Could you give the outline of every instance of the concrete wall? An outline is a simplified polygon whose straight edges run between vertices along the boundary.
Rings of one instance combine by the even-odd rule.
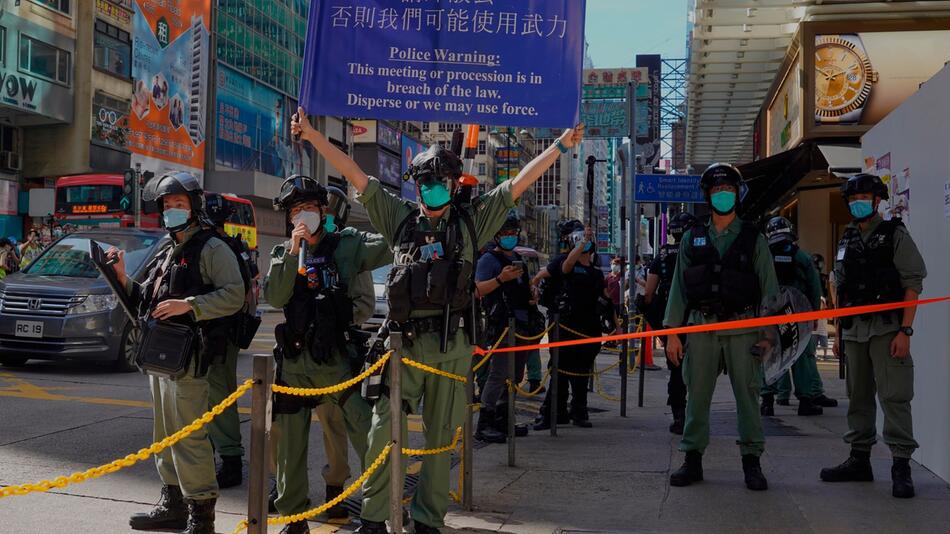
[[[890,152],[892,172],[900,173],[909,168],[911,179],[910,211],[907,225],[925,260],[929,274],[924,283],[924,297],[950,295],[950,215],[946,213],[945,185],[950,179],[950,155],[946,143],[950,136],[950,109],[945,100],[950,91],[950,66],[946,66],[923,86],[920,90],[866,134],[862,140],[864,157],[878,158]],[[912,340],[912,353],[914,357],[916,395],[913,403],[914,429],[920,448],[914,458],[946,481],[950,481],[950,427],[947,420],[950,407],[950,304],[941,303],[920,308],[914,325],[916,332]]]

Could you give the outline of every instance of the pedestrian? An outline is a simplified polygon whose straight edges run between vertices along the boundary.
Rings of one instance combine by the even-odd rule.
[[[625,286],[624,282],[623,265],[623,260],[619,257],[615,257],[611,260],[610,267],[610,272],[605,279],[605,295],[610,301],[614,310],[614,314],[618,317],[623,316],[623,301],[622,297]]]
[[[0,238],[0,280],[8,274],[15,272],[19,269],[19,261],[16,254],[14,245],[10,241],[8,238]]]
[[[486,335],[493,343],[500,338],[499,347],[508,347],[507,335],[502,335],[508,327],[510,317],[515,320],[515,335],[526,337],[536,336],[544,330],[544,319],[537,307],[537,302],[534,298],[524,260],[515,250],[520,238],[521,222],[516,213],[510,212],[504,224],[495,235],[495,248],[480,257],[476,267],[476,287],[482,300],[482,306],[486,311]],[[489,360],[489,374],[480,398],[481,406],[475,435],[476,439],[491,443],[505,443],[508,425],[508,409],[507,384],[519,385],[523,378],[529,351],[510,353],[497,353]],[[509,358],[515,358],[515,377],[509,373]],[[529,343],[516,338],[515,345],[525,345]]]
[[[843,439],[852,446],[849,458],[840,465],[822,470],[819,477],[826,482],[861,481],[874,480],[869,455],[877,437],[875,394],[884,416],[883,438],[892,455],[892,496],[899,498],[912,498],[915,494],[909,461],[918,446],[913,434],[911,402],[914,395],[914,369],[910,346],[916,307],[908,307],[899,310],[839,319],[837,326],[835,353],[839,358],[846,354],[848,366],[847,381],[849,398],[848,429]],[[840,307],[846,307],[917,300],[923,289],[923,281],[927,274],[924,262],[913,239],[899,217],[884,221],[878,212],[880,201],[889,199],[887,187],[877,175],[856,174],[842,186],[842,196],[853,218],[839,242],[834,271],[836,301]]]
[[[668,227],[671,241],[662,247],[660,253],[653,261],[648,270],[644,300],[646,307],[645,318],[652,329],[662,329],[665,309],[668,303],[679,251],[685,232],[697,224],[697,219],[691,214],[684,212],[673,217]],[[671,433],[682,435],[684,430],[687,399],[687,389],[683,380],[682,367],[667,357],[667,366],[670,371],[667,388],[668,394],[667,404],[671,408],[673,420],[669,428]],[[686,335],[678,335],[680,342],[685,342]]]
[[[811,311],[821,309],[821,282],[819,273],[810,254],[798,247],[798,238],[790,221],[784,217],[778,216],[769,220],[765,232],[779,284],[800,291],[807,298],[812,309],[800,311]],[[788,394],[793,382],[795,395],[799,402],[797,412],[798,416],[814,416],[823,414],[823,407],[837,407],[837,401],[826,397],[816,359],[816,340],[813,336],[804,352],[792,365],[790,372],[783,373],[782,377],[774,384],[762,384],[760,412],[762,416],[774,416],[774,407],[775,397],[782,389]]]
[[[239,340],[253,338],[253,332],[246,332],[244,328],[251,328],[252,320],[248,318],[255,316],[257,307],[255,284],[259,274],[256,262],[252,260],[248,246],[241,238],[228,235],[225,230],[225,224],[233,213],[233,208],[223,196],[217,193],[208,193],[205,198],[205,210],[218,238],[228,245],[237,258],[245,288],[243,313],[235,316],[224,329],[231,334],[208,347],[212,356],[207,377],[209,388],[209,408],[217,405],[237,389],[237,362],[240,349]],[[221,490],[240,485],[243,480],[243,465],[244,449],[241,442],[240,421],[236,404],[232,405],[209,423],[208,430],[210,440],[221,462],[215,476]],[[259,322],[253,326],[256,333]]]
[[[161,224],[171,235],[175,245],[154,260],[144,283],[133,282],[126,275],[124,253],[113,248],[109,252],[119,284],[126,288],[143,317],[185,325],[193,329],[202,339],[195,347],[208,347],[228,332],[220,333],[221,323],[214,320],[233,316],[240,311],[244,301],[244,284],[237,259],[228,246],[204,226],[203,193],[197,178],[189,172],[172,172],[150,181],[143,193],[143,200],[157,204]],[[206,428],[202,427],[155,456],[156,463],[163,485],[160,502],[152,511],[133,515],[129,522],[132,530],[152,530],[175,529],[187,534],[210,534],[214,533],[215,505],[219,489],[215,476],[214,455]],[[207,373],[212,355],[207,350],[197,349],[189,356],[185,374],[176,379],[155,375],[150,376],[154,418],[153,440],[160,443],[200,417],[208,410],[209,387]]]
[[[28,237],[26,241],[20,245],[19,249],[20,263],[20,270],[27,266],[42,253],[43,249],[39,232],[35,229],[33,229],[28,233]]]
[[[459,194],[462,176],[462,163],[458,156],[436,144],[414,158],[405,177],[414,180],[420,204],[417,210],[367,176],[354,161],[313,128],[301,107],[292,120],[292,133],[311,143],[358,191],[372,223],[396,252],[394,272],[388,285],[389,319],[399,324],[408,342],[404,354],[409,358],[450,373],[465,375],[470,367],[474,335],[459,326],[463,316],[469,315],[474,283],[474,263],[477,250],[493,238],[517,200],[558,158],[582,140],[583,125],[569,130],[531,162],[517,176],[478,198],[470,207]],[[467,400],[462,383],[407,367],[402,373],[402,402],[393,403],[384,395],[375,404],[367,459],[374,459],[390,441],[391,404],[399,408],[397,416],[404,417],[402,406],[413,412],[421,405],[427,447],[440,447],[450,443],[457,427],[461,425]],[[417,534],[439,532],[447,509],[451,457],[444,455],[425,456],[411,507],[412,526]],[[385,534],[389,510],[390,470],[382,469],[371,474],[363,489],[362,523],[359,533]]]
[[[604,274],[593,264],[596,250],[593,240],[592,229],[577,220],[569,220],[560,224],[561,249],[566,251],[555,257],[534,280],[546,279],[546,291],[554,292],[559,322],[557,328],[560,341],[601,336],[601,328],[599,311],[605,288]],[[602,345],[598,342],[559,348],[559,369],[558,378],[557,398],[553,398],[549,388],[542,404],[534,429],[538,431],[549,429],[552,424],[565,424],[569,422],[581,428],[589,428],[593,426],[590,421],[587,403],[588,383],[595,359]],[[556,421],[551,421],[551,403],[556,405],[557,413]],[[568,412],[568,396],[570,392],[570,412]]]
[[[330,233],[326,213],[330,202],[327,189],[310,177],[295,175],[285,180],[274,203],[275,208],[285,212],[291,237],[289,242],[273,247],[269,272],[263,288],[266,301],[283,312],[285,321],[276,328],[278,368],[277,384],[293,387],[317,388],[335,385],[354,377],[364,362],[352,335],[355,299],[366,299],[355,292],[373,294],[372,284],[359,284],[359,273],[377,268],[393,260],[384,241],[351,228]],[[341,411],[346,432],[359,458],[365,458],[372,414],[370,405],[354,388],[314,398],[276,393],[274,399],[275,424],[279,432],[276,447],[277,482],[276,511],[284,517],[307,511],[309,488],[307,458],[312,409],[324,403],[336,404]],[[345,441],[337,439],[329,439],[328,459],[332,465],[324,472],[327,502],[342,493],[344,480],[349,476]],[[305,533],[309,531],[306,519],[288,524],[282,534]],[[330,422],[331,433],[339,433],[338,425]],[[301,254],[303,258],[302,272],[298,270]]]
[[[736,212],[745,186],[741,173],[732,165],[717,163],[703,171],[700,186],[713,215],[708,223],[693,226],[684,236],[678,257],[664,322],[668,328],[685,324],[709,324],[755,317],[763,299],[778,294],[778,285],[768,245],[755,226],[738,218]],[[688,351],[683,359],[683,346],[678,337],[667,337],[667,355],[675,366],[682,363],[688,398],[683,437],[678,448],[685,453],[685,463],[669,477],[671,486],[686,486],[703,479],[702,456],[709,442],[710,406],[718,375],[725,369],[730,379],[736,403],[740,451],[746,487],[751,490],[767,490],[767,481],[762,473],[759,458],[764,450],[764,437],[759,411],[759,391],[761,380],[761,365],[751,357],[750,350],[759,340],[755,329],[730,330],[687,335]]]

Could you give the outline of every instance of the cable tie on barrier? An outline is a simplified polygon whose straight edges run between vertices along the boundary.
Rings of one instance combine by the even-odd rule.
[[[82,472],[77,472],[67,476],[60,476],[50,480],[43,480],[34,484],[13,485],[0,488],[0,499],[11,496],[24,495],[36,492],[46,492],[53,488],[62,488],[71,484],[77,484],[109,474],[134,465],[139,461],[143,461],[177,443],[209,423],[215,417],[219,415],[254,386],[254,379],[248,379],[220,403],[197,419],[171,435],[147,447],[106,464],[88,469]]]

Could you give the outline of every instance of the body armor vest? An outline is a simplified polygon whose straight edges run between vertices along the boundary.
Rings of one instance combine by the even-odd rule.
[[[769,246],[773,259],[774,266],[779,284],[783,286],[789,286],[799,288],[803,286],[804,274],[796,261],[796,256],[800,247],[792,243],[785,241],[772,244]]]
[[[894,233],[897,227],[904,227],[899,217],[888,221],[882,221],[869,236],[866,243],[861,238],[860,230],[854,226],[846,229],[839,244],[838,261],[843,263],[845,278],[844,283],[838,285],[838,295],[842,306],[857,306],[901,301],[904,297],[904,290],[901,284],[900,275],[894,263]]]
[[[661,251],[660,264],[660,272],[656,273],[659,278],[659,283],[657,287],[657,299],[665,304],[668,300],[670,294],[678,256],[678,245],[665,245]]]
[[[691,266],[686,269],[683,276],[686,296],[690,308],[726,317],[757,308],[761,302],[759,282],[754,269],[754,251],[759,234],[753,225],[743,222],[741,232],[722,258],[708,236],[708,228],[704,225],[694,227],[691,232],[690,254]]]

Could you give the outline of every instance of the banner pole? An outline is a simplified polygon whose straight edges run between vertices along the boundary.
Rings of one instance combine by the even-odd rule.
[[[271,423],[271,386],[273,382],[273,358],[267,355],[256,355],[253,359],[252,377],[254,381],[254,386],[251,392],[251,425],[248,493],[248,534],[266,534],[267,530],[268,470],[268,451]]]
[[[403,488],[402,449],[403,445],[402,432],[402,416],[403,418],[401,387],[401,351],[403,344],[402,331],[390,331],[390,349],[393,351],[389,361],[390,369],[389,393],[390,405],[390,424],[391,440],[393,444],[390,454],[390,524],[393,533],[402,533],[402,508]]]
[[[508,460],[508,466],[511,467],[515,466],[516,457],[515,422],[515,403],[516,369],[516,353],[506,353],[507,363],[507,373],[511,382],[511,386],[507,390],[507,424]],[[515,347],[515,321],[514,317],[510,317],[508,323],[507,344],[511,347]]]
[[[550,434],[553,438],[557,436],[558,405],[558,385],[559,347],[552,347],[550,351],[550,369],[551,367],[549,388],[550,398],[549,406],[550,428]],[[551,320],[554,325],[549,334],[549,339],[554,342],[559,341],[559,313],[556,312],[551,315]]]

